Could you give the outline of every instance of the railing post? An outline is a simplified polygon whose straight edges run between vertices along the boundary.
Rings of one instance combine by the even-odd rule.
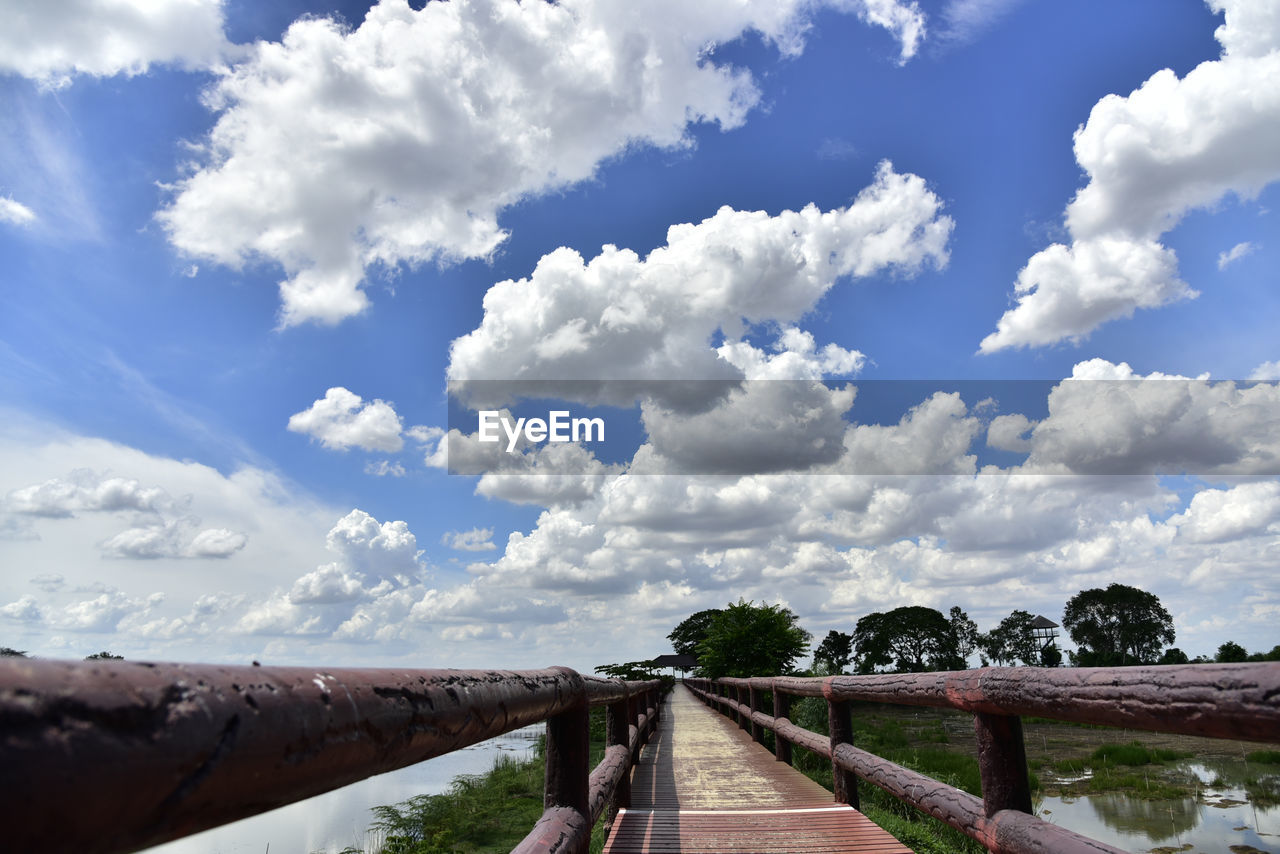
[[[753,716],[756,711],[760,711],[761,696],[762,692],[757,689],[754,684],[749,684],[748,689],[749,707]],[[758,723],[753,718],[750,725],[752,737],[758,743],[763,743],[764,739],[764,727]]]
[[[791,700],[791,696],[778,690],[775,683],[772,690],[773,702],[773,714],[776,719],[789,718]],[[792,762],[792,744],[775,731],[775,759],[791,766]]]
[[[735,701],[739,704],[737,714],[739,728],[745,731],[750,731],[750,720],[749,716],[741,711],[741,706],[746,698],[744,696],[744,689],[741,683],[735,684]]]
[[[860,807],[856,775],[840,767],[835,760],[836,748],[841,744],[852,744],[851,710],[849,701],[837,701],[830,696],[829,683],[823,687],[827,698],[830,746],[832,758],[834,798],[837,803],[848,804],[856,809]]]
[[[1010,809],[1029,814],[1033,813],[1021,719],[1017,716],[977,713],[974,718],[985,816],[991,817],[1001,810]]]
[[[629,743],[630,713],[630,690],[625,698],[606,706],[606,747],[620,745],[625,748]],[[605,817],[606,832],[612,826],[617,810],[631,807],[631,776],[629,772],[623,774],[616,787],[610,807]]]
[[[547,718],[545,751],[546,755],[544,799],[544,809],[567,806],[582,815],[589,829],[590,822],[589,787],[589,710],[584,682],[579,674],[568,668],[553,668],[571,676],[575,703],[563,713]],[[581,845],[574,853],[588,851],[589,832]]]

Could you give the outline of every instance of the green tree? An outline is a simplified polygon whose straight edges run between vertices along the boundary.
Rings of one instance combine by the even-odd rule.
[[[1220,645],[1215,656],[1215,662],[1227,663],[1246,662],[1250,657],[1244,647],[1239,644],[1229,640]]]
[[[854,637],[858,673],[871,673],[883,669],[893,668],[901,672],[920,672],[939,669],[941,661],[947,657],[952,642],[950,622],[938,610],[921,606],[903,606],[886,613],[876,612],[862,617],[855,626]]]
[[[814,661],[815,667],[821,664],[825,666],[829,674],[842,674],[853,659],[853,635],[831,629],[814,652]]]
[[[1248,660],[1251,661],[1280,661],[1280,645],[1276,645],[1267,653],[1258,652],[1250,654]]]
[[[7,647],[0,647],[0,657],[12,657],[27,658],[27,652]]]
[[[1020,663],[1027,665],[1035,665],[1044,663],[1039,642],[1034,636],[1032,625],[1034,616],[1024,610],[1015,610],[993,629],[979,638],[979,645],[985,655],[993,662],[999,665],[1010,665]]]
[[[1190,663],[1189,659],[1185,652],[1177,647],[1170,647],[1163,652],[1157,663],[1162,665],[1185,664]]]
[[[601,665],[594,668],[594,672],[613,678],[618,678],[631,681],[636,680],[646,681],[661,678],[661,674],[654,670],[652,661],[635,661]]]
[[[1063,625],[1079,648],[1072,656],[1073,663],[1079,666],[1104,666],[1152,663],[1158,660],[1164,647],[1176,639],[1172,618],[1154,594],[1114,582],[1105,589],[1097,588],[1081,591],[1069,600],[1064,611]]]
[[[678,624],[667,637],[671,640],[675,654],[697,655],[698,647],[706,637],[714,618],[721,613],[721,609],[708,609],[695,613]]]
[[[95,660],[124,660],[122,656],[116,655],[108,651],[103,651],[89,655],[85,659],[86,661]]]
[[[700,674],[709,678],[765,676],[792,672],[796,661],[807,654],[810,634],[798,625],[796,615],[782,605],[757,604],[741,600],[714,615],[703,639],[696,649]]]
[[[953,606],[948,613],[949,637],[944,646],[943,653],[938,662],[939,669],[947,670],[962,670],[968,667],[968,658],[977,648],[980,635],[975,622],[958,606]]]

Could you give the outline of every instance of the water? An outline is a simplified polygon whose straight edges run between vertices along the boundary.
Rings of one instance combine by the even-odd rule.
[[[378,840],[366,832],[373,818],[371,807],[394,804],[417,795],[442,793],[457,775],[485,773],[500,754],[524,759],[532,754],[544,727],[539,723],[395,772],[388,773],[300,802],[146,850],[146,854],[310,854],[317,851],[332,854],[352,845],[367,850]]]
[[[1242,760],[1219,759],[1178,762],[1177,769],[1187,780],[1199,781],[1197,795],[1173,799],[1143,800],[1118,792],[1079,796],[1043,797],[1036,812],[1044,819],[1130,852],[1186,852],[1190,854],[1223,854],[1227,852],[1280,854],[1280,806],[1252,804],[1250,790],[1257,792],[1259,786],[1275,791],[1280,779],[1275,766],[1246,765]]]

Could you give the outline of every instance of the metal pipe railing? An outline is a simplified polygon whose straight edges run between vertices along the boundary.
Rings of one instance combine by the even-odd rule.
[[[259,813],[544,721],[548,722],[546,812],[520,850],[584,851],[592,823],[610,807],[626,806],[628,793],[618,782],[654,728],[661,682],[627,682],[586,677],[566,668],[521,671],[345,669],[0,659],[0,820],[13,850],[112,852],[136,850]],[[593,777],[587,765],[587,712],[598,704],[621,710],[604,763]],[[557,829],[558,847],[527,847],[539,830]]]
[[[878,786],[913,807],[943,821],[1000,854],[1120,852],[1114,848],[1033,817],[1021,717],[1031,715],[1057,720],[1210,737],[1280,742],[1280,662],[1103,668],[989,668],[952,672],[821,677],[688,678],[684,682],[705,702],[745,725],[771,730],[775,735],[775,758],[791,763],[790,744],[798,745],[831,761],[836,801],[857,805],[856,778]],[[974,713],[982,789],[981,799],[854,747],[848,707],[855,702],[877,702],[947,708]],[[788,719],[791,696],[824,698],[828,706],[828,732],[825,737],[797,726]],[[774,715],[763,713],[754,698],[763,692],[772,692]],[[753,702],[743,703],[736,696],[749,688]]]

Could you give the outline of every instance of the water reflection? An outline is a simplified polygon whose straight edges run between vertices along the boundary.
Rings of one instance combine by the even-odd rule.
[[[1275,790],[1280,776],[1239,760],[1221,759],[1179,763],[1176,771],[1194,786],[1197,795],[1170,799],[1145,800],[1117,792],[1078,796],[1044,797],[1036,810],[1044,819],[1131,852],[1168,851],[1218,853],[1226,850],[1280,854],[1280,807],[1267,800],[1263,806],[1251,803],[1249,794]]]
[[[292,805],[146,850],[146,854],[306,854],[317,852],[335,853],[350,845],[368,850],[376,840],[367,835],[373,807],[396,803],[417,795],[443,793],[457,775],[482,773],[490,769],[498,755],[529,756],[544,728],[538,724],[395,772],[387,773]]]

